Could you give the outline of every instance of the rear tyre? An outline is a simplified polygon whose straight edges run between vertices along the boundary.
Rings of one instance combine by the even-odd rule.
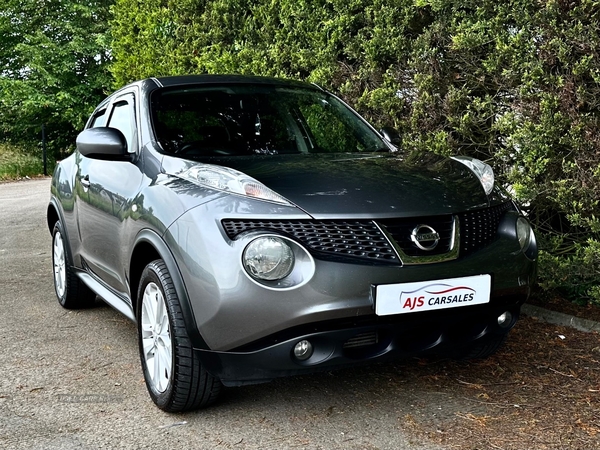
[[[222,387],[220,381],[205,370],[193,349],[185,326],[179,300],[171,277],[163,260],[155,260],[146,266],[142,274],[138,292],[137,313],[139,348],[142,367],[147,387],[152,400],[160,409],[170,412],[179,412],[201,408],[209,405],[217,399]]]
[[[60,221],[57,221],[53,229],[52,252],[52,259],[54,286],[57,298],[62,307],[69,309],[77,309],[89,307],[94,304],[96,295],[79,279],[74,270],[63,227]]]

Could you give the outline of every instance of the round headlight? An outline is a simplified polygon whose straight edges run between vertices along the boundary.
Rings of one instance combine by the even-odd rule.
[[[246,271],[254,278],[269,281],[282,279],[289,275],[293,269],[295,260],[293,251],[287,243],[282,239],[272,236],[255,238],[246,248],[243,255],[243,264]]]
[[[518,239],[522,250],[525,251],[529,247],[531,240],[532,229],[528,221],[524,217],[519,217],[516,222],[517,234]]]

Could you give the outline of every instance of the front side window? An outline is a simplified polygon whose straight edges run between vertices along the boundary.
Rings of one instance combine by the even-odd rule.
[[[90,128],[103,127],[105,126],[106,122],[107,115],[106,113],[106,109],[103,110],[95,114],[93,118],[91,123]]]
[[[106,126],[120,130],[125,137],[127,144],[128,152],[135,152],[135,127],[133,107],[133,103],[132,99],[127,99],[118,101],[113,105],[113,109],[109,120]]]
[[[165,152],[190,156],[228,156],[360,152],[374,152],[388,149],[377,134],[362,120],[335,97],[316,89],[291,87],[271,86],[229,85],[221,87],[191,87],[159,90],[152,94],[153,125],[156,138]]]

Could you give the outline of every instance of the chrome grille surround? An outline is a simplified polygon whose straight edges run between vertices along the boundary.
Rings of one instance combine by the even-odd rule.
[[[460,240],[459,223],[457,216],[449,216],[450,222],[449,228],[444,230],[444,234],[440,233],[440,240],[445,243],[436,247],[436,251],[429,252],[421,250],[410,240],[410,232],[406,235],[408,239],[404,239],[397,231],[389,221],[377,221],[380,228],[393,245],[403,265],[429,264],[457,259],[459,255],[459,244]],[[420,218],[411,219],[402,221],[409,224],[409,228],[414,228],[413,222],[425,221]],[[384,223],[390,224],[390,228],[395,230],[394,235]]]

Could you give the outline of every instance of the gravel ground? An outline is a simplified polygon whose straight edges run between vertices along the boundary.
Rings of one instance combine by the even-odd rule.
[[[495,356],[485,361],[462,363],[445,360],[410,360],[308,376],[284,379],[268,384],[226,390],[221,400],[210,409],[186,414],[166,414],[155,407],[146,392],[139,364],[134,324],[103,304],[88,310],[72,312],[61,309],[54,296],[51,274],[50,236],[45,223],[45,212],[49,196],[49,179],[0,184],[0,345],[2,349],[0,380],[0,449],[194,448],[269,449],[293,448],[322,449],[600,449],[600,344],[598,334],[540,322],[534,318],[523,318],[510,336],[506,346]]]

